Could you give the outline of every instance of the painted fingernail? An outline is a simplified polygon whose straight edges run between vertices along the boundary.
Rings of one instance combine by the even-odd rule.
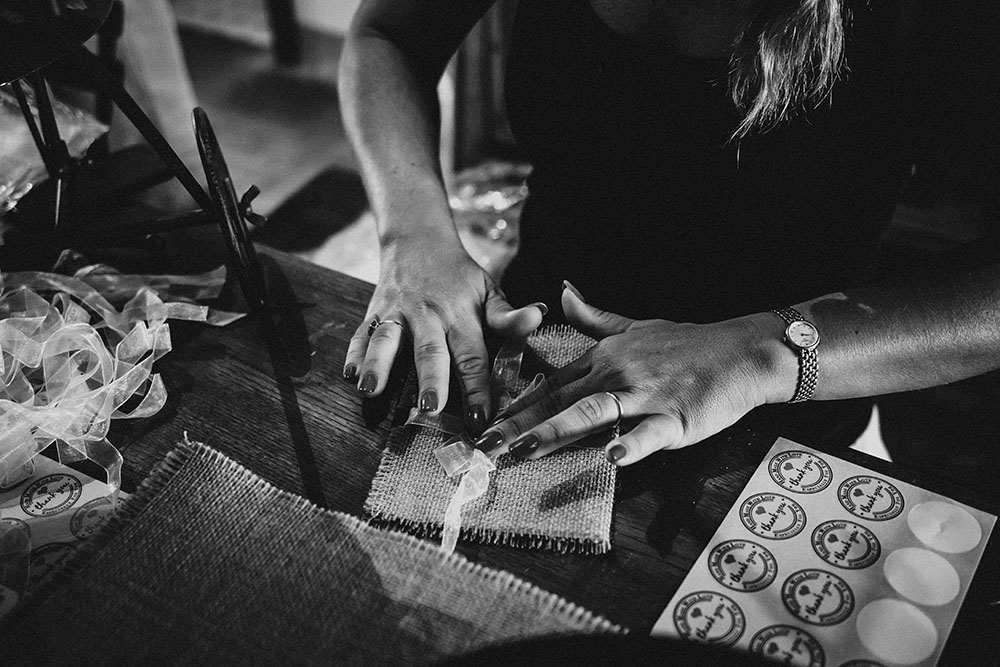
[[[438,405],[438,396],[436,390],[426,390],[421,395],[419,403],[419,410],[422,412],[431,412],[437,409]]]
[[[570,290],[580,301],[586,302],[583,296],[575,286],[574,286],[567,280],[563,280],[563,285],[564,289]]]
[[[376,389],[378,381],[374,373],[366,373],[360,384],[359,389],[362,393],[372,393]]]
[[[352,380],[356,377],[357,369],[354,364],[349,364],[344,367],[343,375],[344,379],[348,380]]]
[[[472,405],[467,408],[466,415],[466,425],[469,430],[471,435],[478,436],[485,430],[486,424],[486,419],[485,412],[482,406],[478,405]]]
[[[535,302],[528,305],[535,307],[540,310],[543,317],[548,314],[549,310],[546,304],[542,302]]]
[[[528,433],[522,436],[513,442],[510,447],[509,453],[515,457],[521,459],[525,459],[539,447],[539,441],[536,435]]]
[[[437,392],[432,389],[429,389],[420,395],[420,412],[434,412],[437,408]]]
[[[486,432],[474,443],[474,447],[486,453],[488,453],[500,447],[503,443],[503,436],[499,431]]]
[[[619,444],[615,444],[607,450],[606,455],[608,461],[612,463],[616,463],[627,455],[628,452],[624,445]]]

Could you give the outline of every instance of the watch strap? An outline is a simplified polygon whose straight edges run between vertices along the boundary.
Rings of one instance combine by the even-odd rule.
[[[802,348],[791,345],[788,340],[784,341],[799,353],[799,374],[795,393],[789,403],[795,403],[807,401],[812,397],[818,382],[818,355],[815,349]],[[798,321],[808,322],[803,315],[793,308],[786,307],[770,311],[782,318],[786,326]]]

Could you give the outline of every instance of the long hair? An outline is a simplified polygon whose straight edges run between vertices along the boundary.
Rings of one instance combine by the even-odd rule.
[[[729,84],[732,99],[745,115],[734,134],[734,138],[744,137],[752,131],[764,132],[807,105],[820,103],[828,94],[840,75],[843,63],[845,16],[842,0],[759,0],[751,3],[751,15],[747,25],[735,41]]]

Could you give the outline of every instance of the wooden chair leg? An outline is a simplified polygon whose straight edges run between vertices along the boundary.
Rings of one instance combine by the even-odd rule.
[[[167,141],[114,75],[105,68],[99,58],[81,46],[71,57],[75,66],[79,67],[83,74],[92,78],[97,86],[101,88],[103,93],[111,98],[117,106],[142,135],[201,208],[208,209],[212,206],[211,199]]]
[[[300,64],[302,59],[302,52],[301,35],[295,12],[293,0],[267,0],[268,15],[273,39],[273,49],[276,60],[280,65],[293,66]]]

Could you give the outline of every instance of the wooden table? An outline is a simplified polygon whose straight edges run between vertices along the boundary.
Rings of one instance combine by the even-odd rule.
[[[388,431],[389,399],[364,404],[354,386],[344,381],[340,373],[350,337],[364,315],[373,286],[282,253],[260,249],[273,299],[283,304],[284,331],[298,332],[300,359],[307,359],[311,368],[302,379],[277,383],[259,322],[250,317],[223,328],[172,325],[176,348],[159,363],[170,397],[159,416],[134,423],[118,422],[111,439],[124,453],[124,489],[134,487],[186,434],[225,453],[281,488],[304,495],[329,508],[360,516]],[[665,452],[621,471],[616,499],[611,552],[602,556],[568,555],[460,542],[459,551],[474,562],[511,572],[643,634],[647,633],[697,558],[777,434],[737,428],[682,452]],[[1000,598],[998,540],[994,535],[946,650],[946,658],[960,665],[962,652],[977,645],[970,637],[998,639],[994,630],[1000,617]],[[923,482],[902,469],[854,452],[836,453],[906,482]],[[968,496],[962,488],[934,488],[996,513],[996,508]]]

